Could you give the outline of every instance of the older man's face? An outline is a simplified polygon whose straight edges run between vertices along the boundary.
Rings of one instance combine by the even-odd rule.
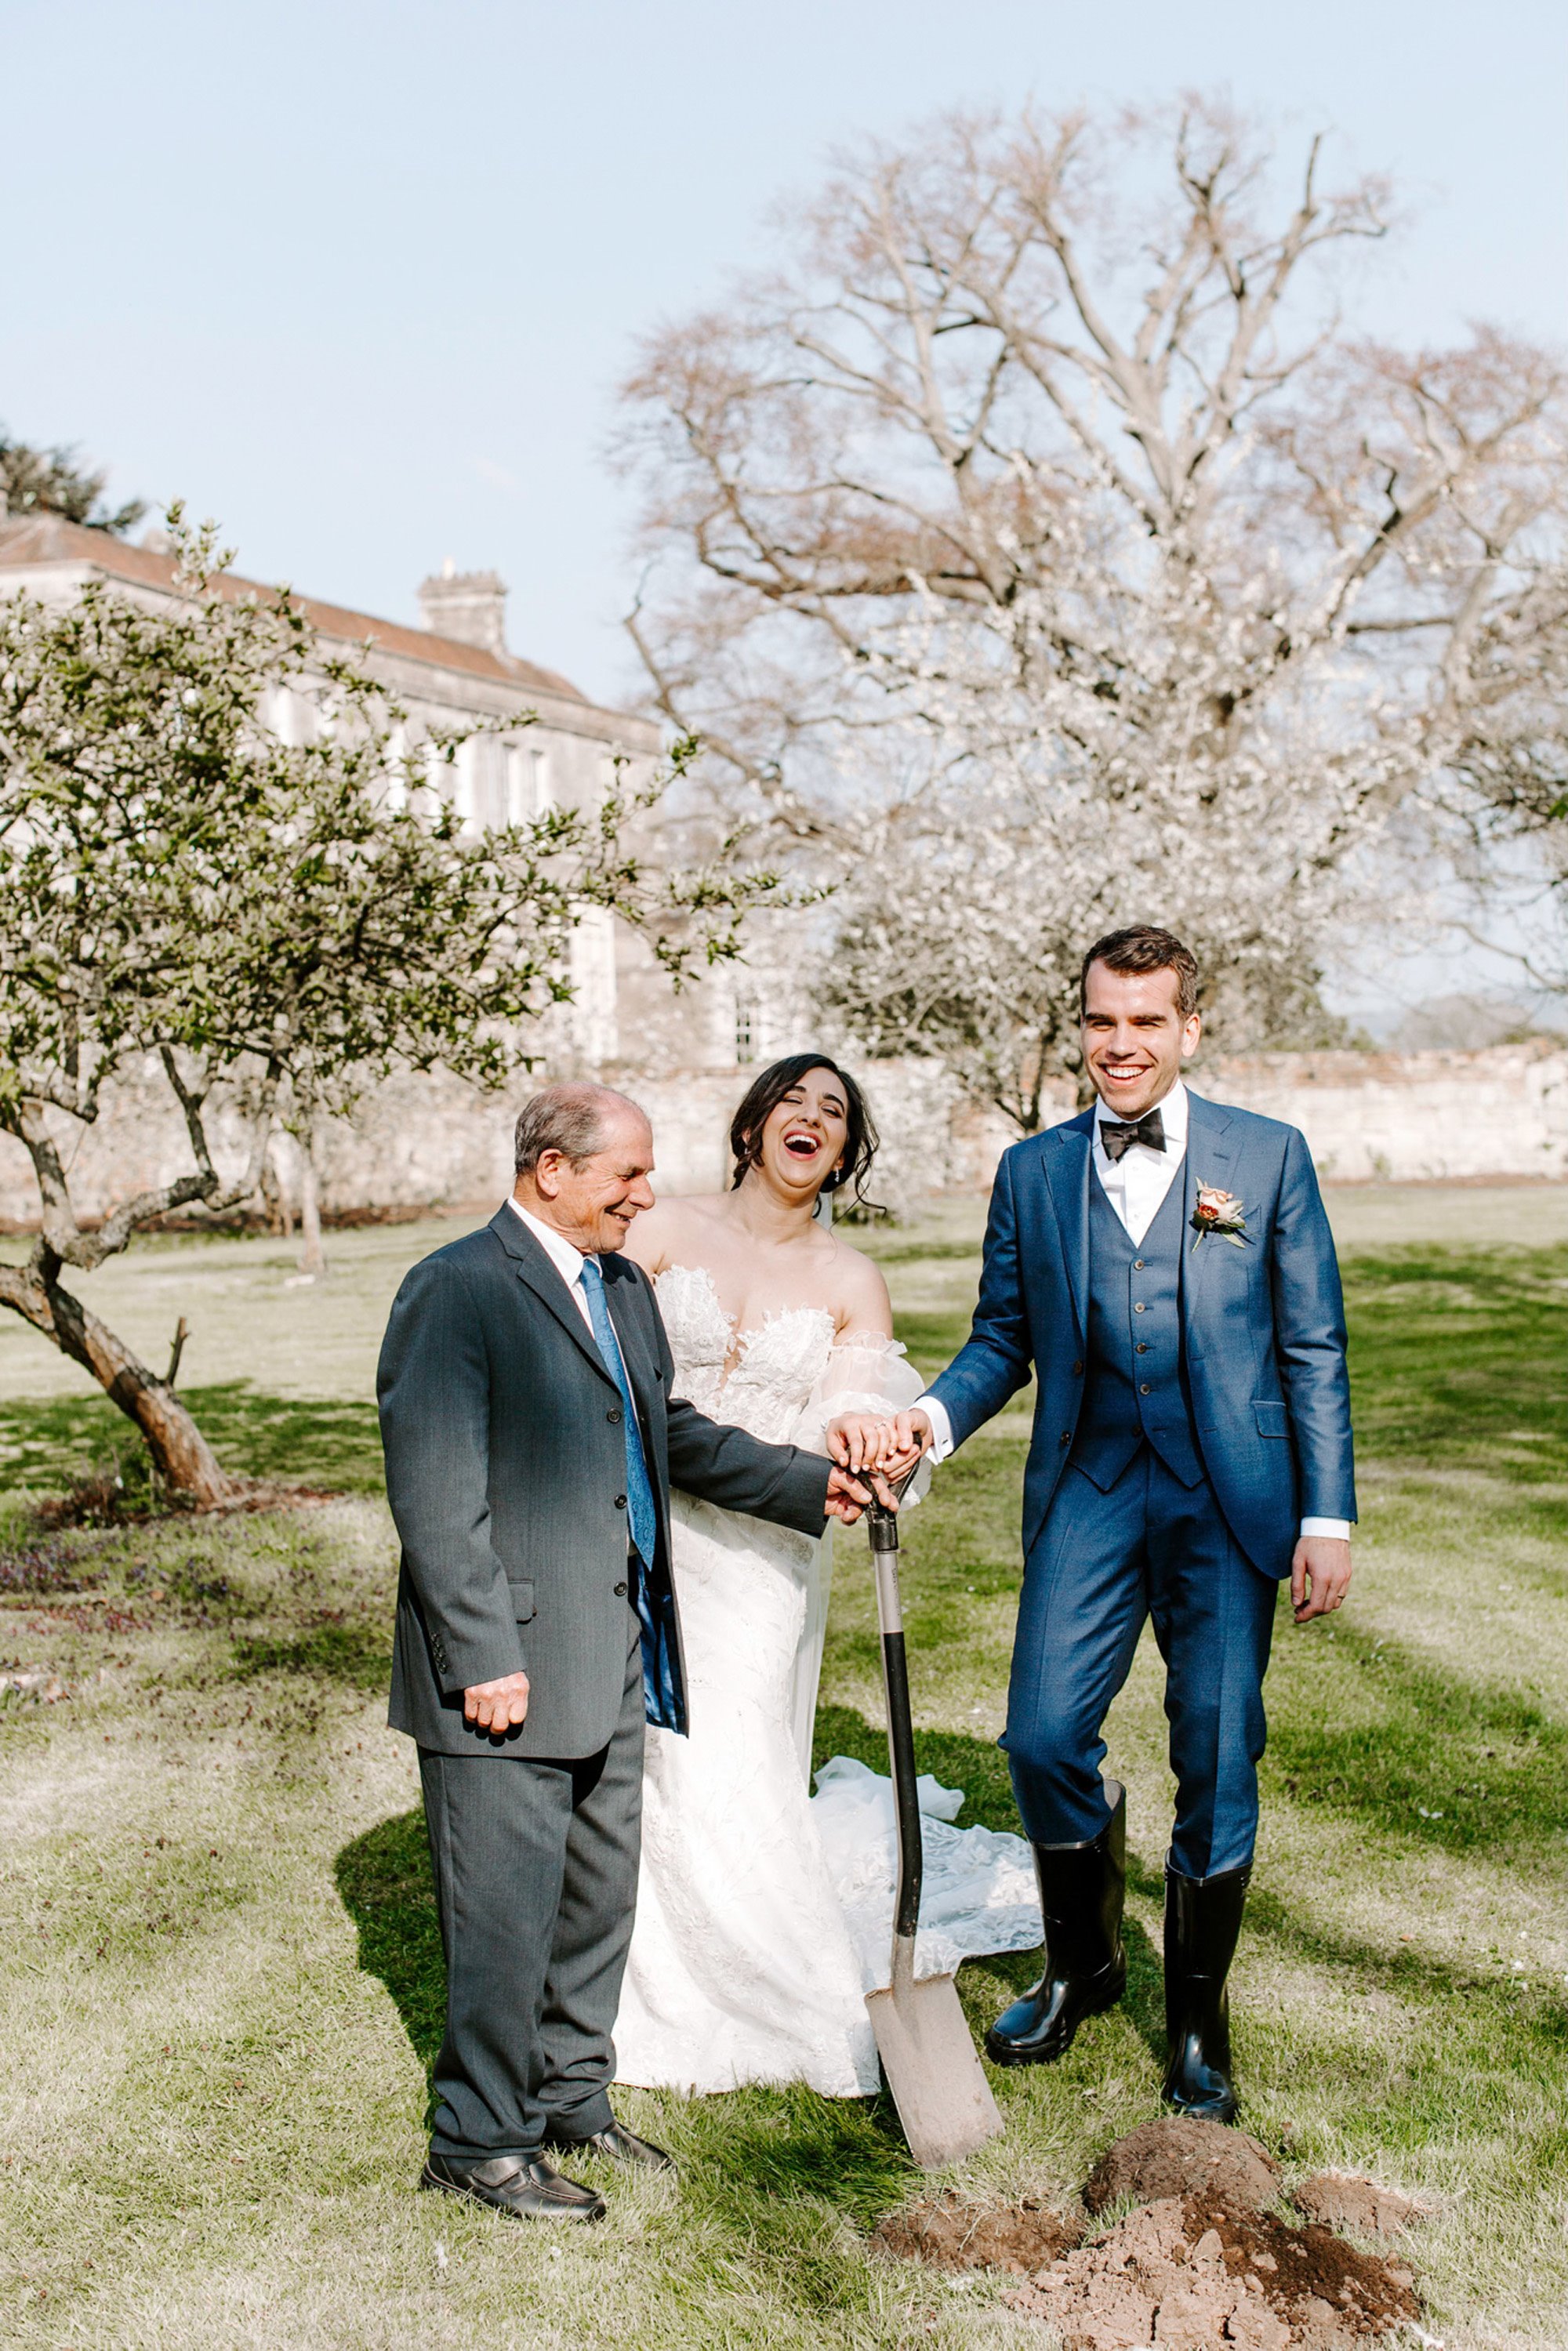
[[[645,1119],[630,1108],[607,1114],[601,1148],[578,1167],[559,1153],[543,1154],[535,1175],[536,1187],[549,1221],[584,1253],[613,1253],[623,1248],[634,1216],[653,1205],[654,1196],[648,1179],[653,1167],[653,1137]]]

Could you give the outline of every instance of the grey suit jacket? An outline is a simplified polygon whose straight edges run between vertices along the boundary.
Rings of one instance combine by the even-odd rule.
[[[402,1546],[390,1716],[392,1726],[437,1751],[580,1759],[608,1744],[622,1705],[632,1621],[628,1607],[626,1468],[621,1395],[560,1276],[513,1209],[504,1205],[488,1227],[427,1257],[406,1275],[392,1308],[379,1362],[378,1388],[388,1496]],[[601,1257],[607,1298],[634,1396],[660,1521],[654,1600],[673,1626],[679,1675],[679,1631],[669,1567],[668,1489],[672,1482],[715,1503],[821,1536],[831,1467],[825,1458],[712,1422],[670,1392],[674,1365],[651,1283],[629,1259]],[[527,1722],[500,1741],[465,1724],[464,1690],[520,1670],[531,1678]]]

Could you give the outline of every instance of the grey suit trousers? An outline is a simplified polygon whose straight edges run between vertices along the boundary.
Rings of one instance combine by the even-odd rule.
[[[618,1723],[607,1747],[586,1758],[558,1761],[520,1755],[449,1754],[421,1747],[420,1767],[447,1974],[446,2027],[434,2071],[434,2153],[465,2158],[532,2154],[548,2133],[582,2138],[609,2126],[613,2026],[633,1921],[639,1863],[644,1721],[640,1627],[629,1610],[626,1687]]]

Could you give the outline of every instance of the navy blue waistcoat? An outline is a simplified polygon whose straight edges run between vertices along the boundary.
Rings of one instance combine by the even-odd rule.
[[[1190,1489],[1206,1476],[1197,1444],[1183,1356],[1181,1301],[1185,1186],[1175,1180],[1143,1240],[1134,1245],[1092,1169],[1090,1176],[1088,1322],[1083,1403],[1070,1458],[1100,1489],[1108,1491],[1146,1440],[1176,1479]]]

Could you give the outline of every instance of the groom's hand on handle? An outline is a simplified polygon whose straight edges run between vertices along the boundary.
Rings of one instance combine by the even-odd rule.
[[[501,1735],[525,1722],[529,1693],[528,1677],[522,1671],[465,1689],[464,1708],[465,1721],[495,1735]]]
[[[1351,1547],[1347,1540],[1322,1536],[1302,1536],[1298,1541],[1292,1560],[1291,1583],[1292,1608],[1298,1625],[1337,1610],[1346,1596],[1352,1575]]]

